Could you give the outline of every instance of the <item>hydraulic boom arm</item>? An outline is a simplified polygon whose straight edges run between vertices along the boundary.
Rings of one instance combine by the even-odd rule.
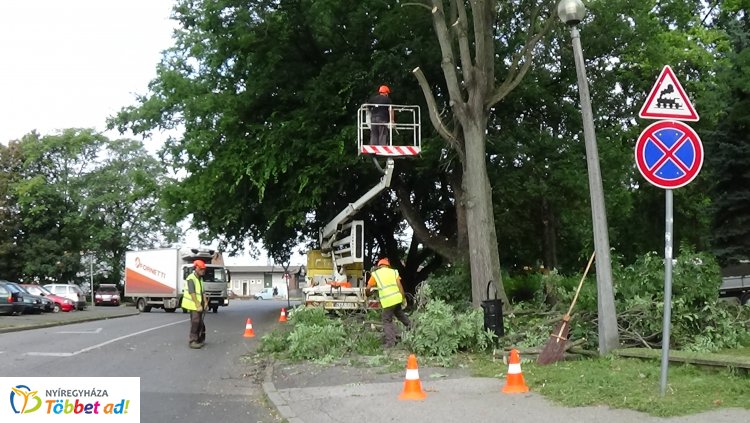
[[[350,221],[352,217],[358,213],[363,207],[390,185],[392,175],[394,168],[394,159],[388,158],[384,172],[379,183],[353,203],[351,203],[335,217],[324,227],[320,231],[320,240],[321,250],[325,252],[330,251],[335,240],[335,236],[340,227]]]

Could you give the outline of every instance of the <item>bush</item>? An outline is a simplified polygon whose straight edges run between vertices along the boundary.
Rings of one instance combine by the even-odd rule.
[[[431,276],[421,285],[417,297],[422,298],[422,302],[426,303],[430,300],[440,300],[448,304],[453,305],[459,309],[463,309],[470,306],[472,292],[470,275],[467,269],[462,266],[453,266],[443,273]]]

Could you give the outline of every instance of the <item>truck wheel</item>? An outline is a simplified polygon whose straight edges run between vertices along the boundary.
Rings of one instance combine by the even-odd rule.
[[[139,298],[136,304],[136,306],[139,312],[150,312],[151,307],[147,305],[146,300],[143,298]]]
[[[747,292],[741,297],[740,302],[743,305],[750,306],[750,292]]]
[[[220,307],[216,306],[213,306],[212,309],[213,313],[218,313],[218,308]]]

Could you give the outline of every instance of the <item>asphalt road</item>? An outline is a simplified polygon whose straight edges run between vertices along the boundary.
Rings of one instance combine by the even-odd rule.
[[[194,350],[188,348],[189,319],[187,313],[168,313],[158,310],[133,316],[0,334],[0,376],[57,376],[140,377],[142,422],[179,421],[183,423],[203,423],[209,421],[240,422],[280,422],[272,405],[265,399],[261,386],[265,364],[255,359],[254,354],[261,336],[278,324],[280,309],[286,306],[286,301],[245,301],[235,300],[215,313],[206,314],[207,338],[204,349]],[[247,318],[251,318],[256,338],[243,338]]]

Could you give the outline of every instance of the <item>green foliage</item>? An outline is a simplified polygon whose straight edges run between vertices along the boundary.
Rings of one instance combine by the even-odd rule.
[[[287,332],[275,331],[262,337],[258,352],[270,354],[285,354],[290,358],[296,360],[310,360],[320,362],[331,362],[339,359],[347,353],[351,352],[363,355],[373,355],[382,352],[382,342],[379,335],[371,329],[366,315],[363,322],[361,315],[345,316],[333,316],[321,308],[313,307],[298,307],[290,315],[289,322],[292,329]]]
[[[459,308],[465,308],[471,305],[471,279],[468,270],[462,266],[452,266],[444,272],[432,275],[425,281],[420,289],[420,295],[427,300],[440,300]]]
[[[301,324],[295,325],[294,329],[289,335],[289,354],[292,359],[305,359],[325,362],[329,362],[340,358],[346,350],[347,334],[340,321],[329,320],[327,324],[322,325],[312,324],[314,325]]]
[[[57,134],[44,136],[32,132],[0,151],[0,209],[5,216],[0,231],[0,277],[26,281],[74,283],[89,279],[89,260],[93,261],[94,283],[120,283],[125,251],[131,248],[154,247],[175,239],[179,230],[164,223],[164,207],[159,201],[159,187],[164,177],[161,164],[146,152],[142,143],[129,140],[112,141],[90,129],[66,129]],[[12,200],[13,206],[7,209],[2,204]]]
[[[437,299],[428,302],[423,309],[414,313],[411,318],[413,325],[413,329],[405,334],[404,341],[412,351],[420,356],[431,357],[447,361],[458,351],[478,351],[485,350],[493,343],[493,335],[489,332],[485,331],[482,311],[478,309],[472,309],[463,313],[457,312],[455,308],[441,300]]]
[[[299,307],[294,309],[294,313],[290,313],[289,321],[295,325],[306,325],[311,326],[316,325],[323,326],[330,323],[327,313],[324,309],[316,307]]]
[[[258,352],[272,354],[286,352],[288,345],[287,338],[287,334],[281,330],[275,329],[261,337],[261,342],[258,348]]]

